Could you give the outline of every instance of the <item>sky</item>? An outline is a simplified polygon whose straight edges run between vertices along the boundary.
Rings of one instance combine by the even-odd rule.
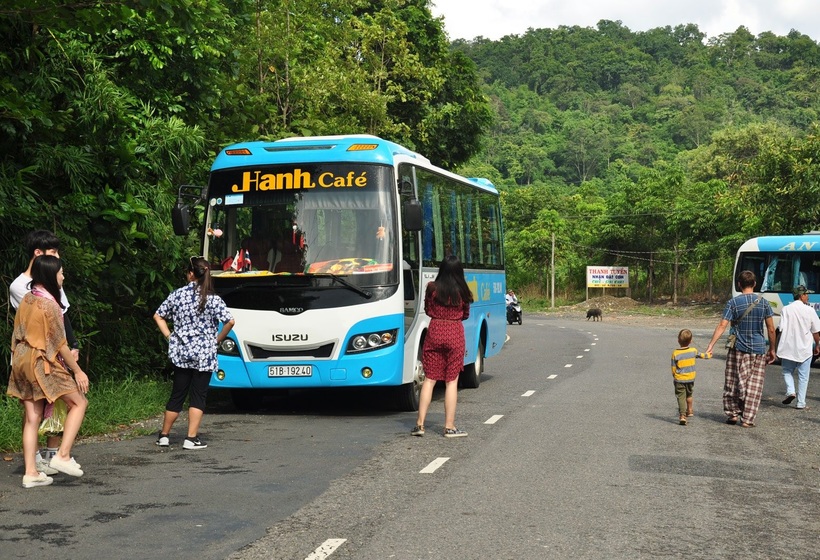
[[[661,27],[693,23],[710,38],[735,31],[739,26],[745,26],[754,36],[768,30],[778,35],[785,35],[794,29],[820,42],[820,2],[816,0],[432,0],[432,12],[434,16],[444,16],[444,27],[450,39],[471,39],[480,36],[494,41],[506,35],[522,35],[530,28],[556,28],[560,26],[578,26],[595,28],[599,20],[621,21],[624,26],[635,32]]]

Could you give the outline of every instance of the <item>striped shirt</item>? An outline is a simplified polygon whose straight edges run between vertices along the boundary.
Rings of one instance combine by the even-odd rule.
[[[704,359],[708,359],[710,356],[704,353],[699,353],[695,347],[686,347],[673,350],[671,361],[671,367],[674,380],[681,383],[689,383],[693,382],[696,376],[696,367],[695,369],[696,358]]]

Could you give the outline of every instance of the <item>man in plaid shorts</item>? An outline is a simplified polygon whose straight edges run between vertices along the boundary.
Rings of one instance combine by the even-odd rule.
[[[728,301],[724,310],[722,319],[716,327],[705,353],[711,353],[715,344],[727,327],[731,323],[737,336],[735,347],[727,350],[723,398],[723,404],[728,424],[737,424],[739,420],[744,428],[755,427],[755,419],[763,392],[765,367],[776,360],[775,349],[776,341],[772,310],[768,302],[761,296],[754,293],[756,282],[754,273],[747,270],[738,275],[738,286],[742,293]],[[768,352],[764,333],[764,324],[768,338]]]

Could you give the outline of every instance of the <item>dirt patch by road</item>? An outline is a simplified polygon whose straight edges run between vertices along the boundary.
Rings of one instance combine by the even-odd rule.
[[[546,309],[541,312],[548,316],[581,320],[586,321],[586,311],[595,308],[602,310],[602,321],[622,324],[690,328],[714,328],[720,320],[724,304],[713,304],[693,302],[663,303],[648,305],[626,297],[603,296],[590,299],[573,305],[560,307],[556,309]]]

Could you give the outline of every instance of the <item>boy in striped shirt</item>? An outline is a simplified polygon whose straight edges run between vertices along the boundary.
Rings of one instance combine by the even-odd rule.
[[[695,364],[696,358],[707,359],[712,357],[712,353],[699,353],[696,348],[690,346],[692,339],[692,332],[688,329],[682,329],[677,336],[680,347],[673,351],[671,361],[671,368],[674,382],[675,394],[678,402],[679,412],[679,425],[687,425],[687,417],[693,416],[693,389],[696,372]]]

